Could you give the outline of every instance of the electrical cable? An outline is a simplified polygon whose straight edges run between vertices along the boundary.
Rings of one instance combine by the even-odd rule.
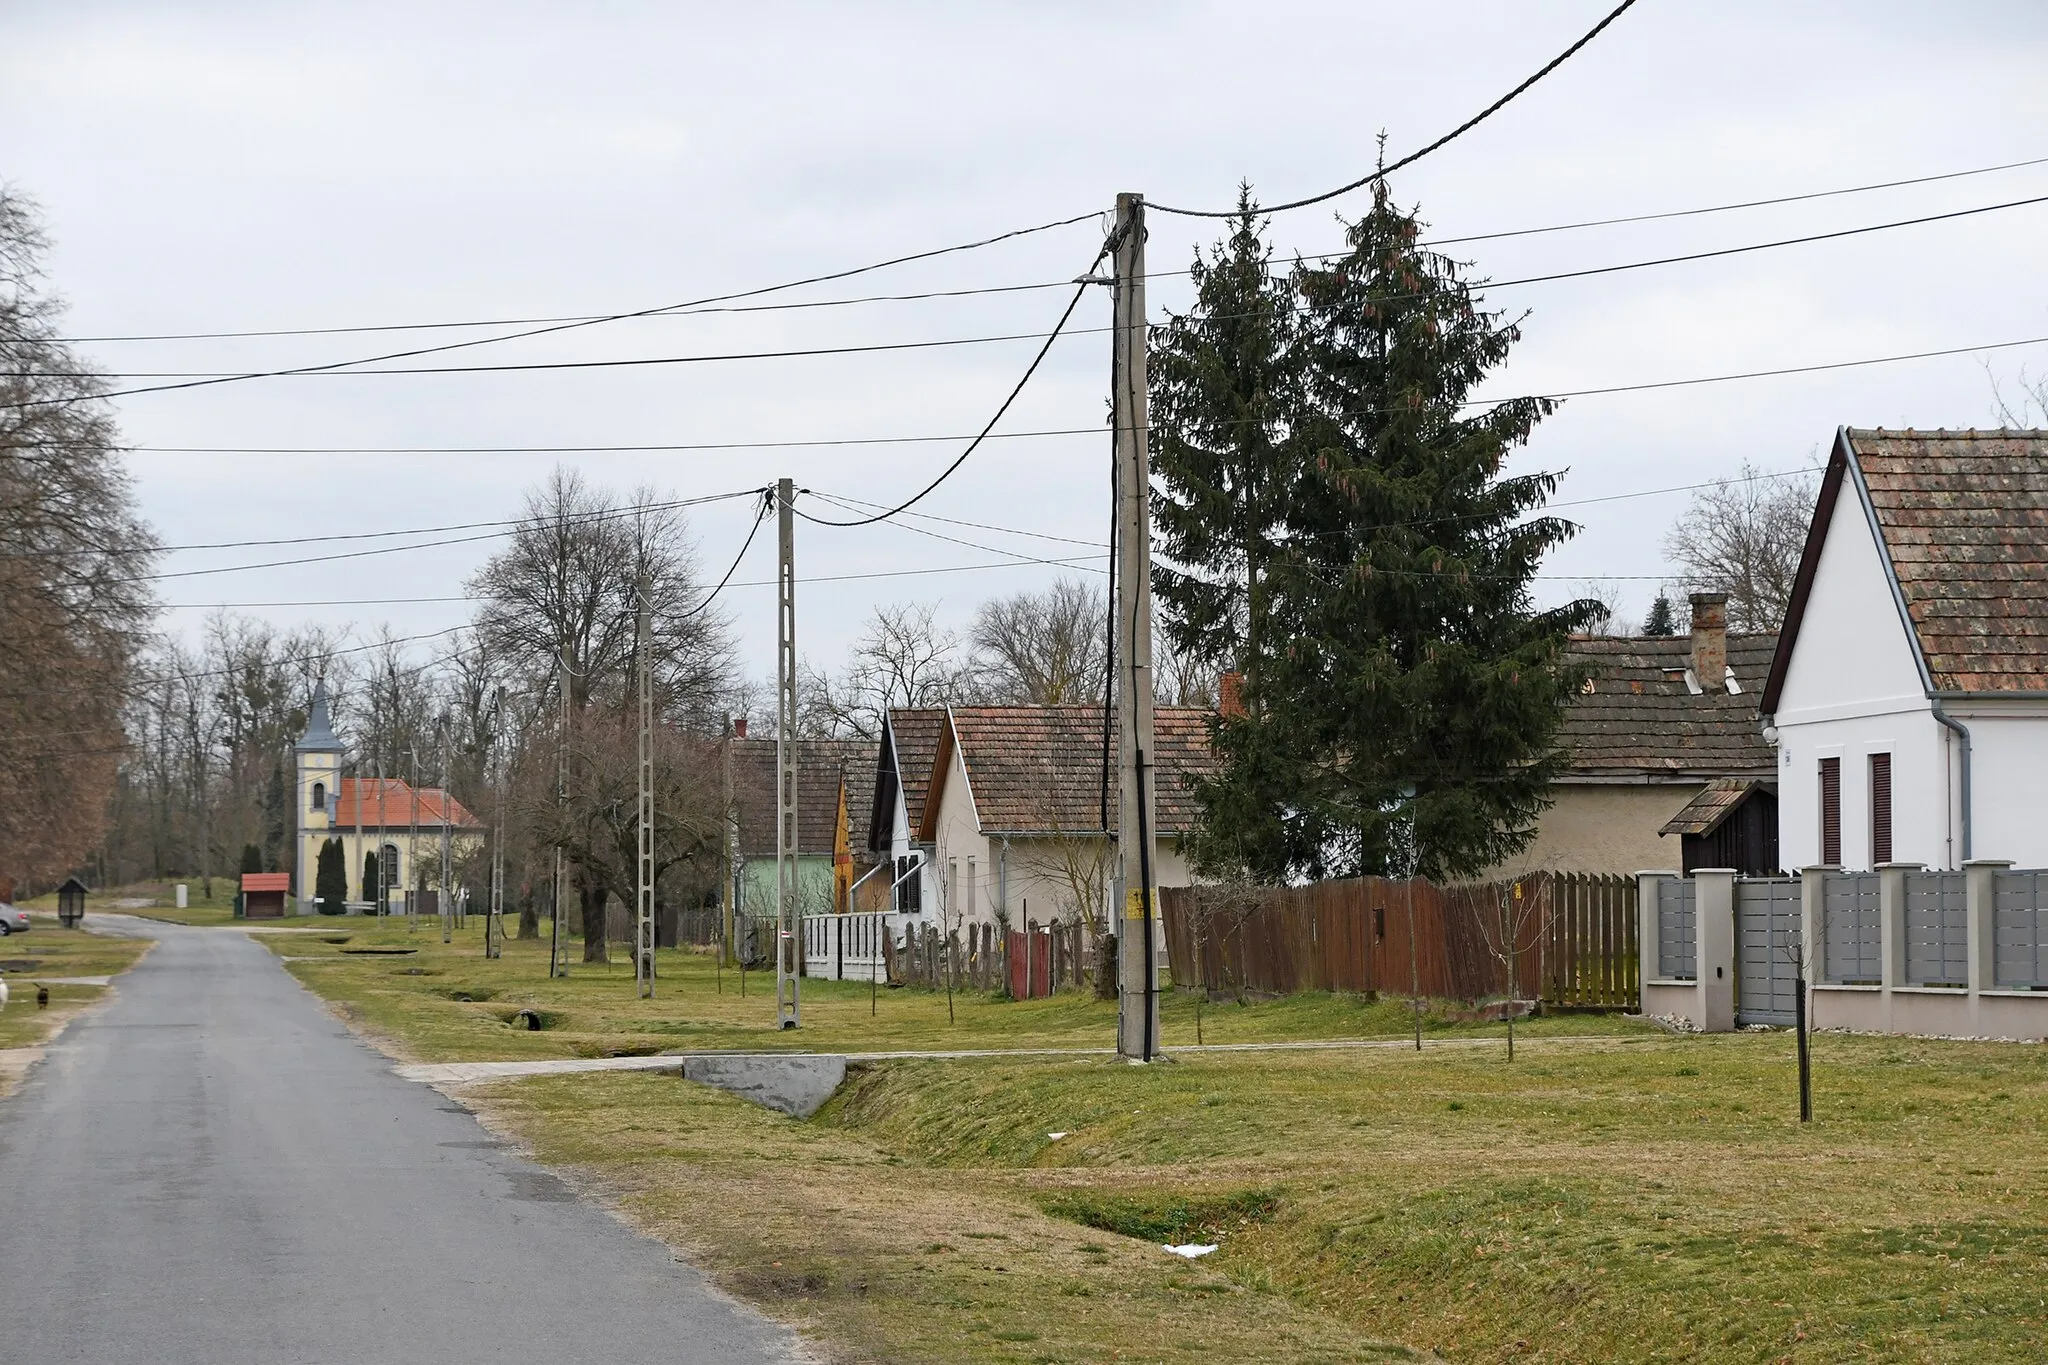
[[[1093,220],[1099,213],[1090,212],[966,243],[914,253],[866,265],[762,287],[636,311],[605,315],[590,320],[561,323],[501,335],[310,366],[191,379],[182,382],[99,394],[75,395],[1,407],[54,406],[143,393],[208,386],[249,380],[326,372],[515,340],[749,298],[846,278],[908,263],[981,248],[1023,236]]]
[[[1838,188],[1674,210],[1421,240],[1419,246],[1436,247],[1731,212],[1940,182],[2048,164],[2046,156],[1975,168]],[[252,339],[574,323],[598,323],[632,314],[569,315],[340,326],[57,337],[47,339],[50,343],[70,345]],[[785,311],[1037,291],[1064,287],[1066,280],[735,307],[681,305],[650,316],[681,317]],[[1148,272],[1147,280],[1183,277],[1190,273],[1186,269]],[[1319,255],[1304,259],[1329,259]]]
[[[1022,375],[977,436],[941,473],[917,493],[887,511],[844,522],[806,517],[817,524],[838,527],[856,527],[888,519],[912,507],[951,477],[980,446],[1022,392],[1062,333],[1090,284],[1088,277],[1111,249],[1105,243],[1083,275],[1060,318]]]
[[[1563,52],[1496,101],[1446,134],[1417,150],[1354,181],[1325,192],[1260,210],[1264,214],[1283,212],[1320,203],[1362,187],[1429,155],[1483,122],[1551,73],[1586,46],[1637,1],[1623,0],[1620,4]],[[1236,216],[1236,209],[1211,211],[1180,208],[1148,203],[1147,207],[1166,213],[1198,218],[1227,218]]]
[[[72,550],[0,551],[0,557],[32,557],[43,559],[66,554],[113,556],[127,554],[142,555],[378,539],[500,527],[519,528],[537,524],[535,517],[520,517],[407,529],[145,547]],[[568,516],[567,520],[594,522],[657,511],[670,510],[753,495],[760,490],[750,489],[728,493],[642,504]],[[540,520],[553,521],[564,518],[548,517]]]
[[[720,580],[703,601],[687,611],[672,616],[666,615],[662,618],[672,623],[690,619],[704,611],[731,582],[732,578],[766,519],[770,500],[773,496],[772,490],[763,489],[764,499],[739,551]]]
[[[508,363],[499,365],[407,367],[366,370],[317,369],[273,372],[272,376],[361,377],[583,370],[784,359],[931,349],[1041,339],[1047,348],[1060,336],[1073,304],[1052,333],[1016,333],[974,337],[782,350],[600,360]],[[1472,282],[1473,289],[1491,290],[1578,279],[1785,248],[1970,217],[2048,203],[2048,194],[1942,213],[1737,246],[1496,281]],[[188,372],[118,372],[112,378],[173,378]],[[100,396],[110,398],[183,386],[175,385],[114,390]],[[1377,296],[1379,304],[1427,296],[1422,291]],[[66,398],[0,404],[0,410],[29,408]],[[1106,328],[1079,328],[1072,335],[1100,333]],[[1207,322],[1254,314],[1206,316]],[[28,372],[22,377],[48,377],[42,372]]]
[[[528,362],[459,366],[396,367],[377,369],[342,369],[327,367],[275,372],[259,377],[359,378],[364,377],[508,373],[625,368],[788,359],[934,349],[1031,340],[1050,341],[1055,336],[1032,332],[914,341],[756,351],[569,361]],[[116,379],[146,379],[167,378],[218,379],[233,377],[215,372],[152,372],[126,371],[99,376]],[[192,386],[167,385],[112,390],[101,396],[108,399]],[[0,404],[0,408],[38,407],[45,399],[22,403]],[[58,377],[50,372],[16,372],[22,378]],[[1103,329],[1076,329],[1078,333]]]

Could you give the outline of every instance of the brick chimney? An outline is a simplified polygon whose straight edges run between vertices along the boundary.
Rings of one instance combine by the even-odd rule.
[[[748,718],[740,715],[733,720],[733,733],[735,738],[743,740],[748,737]]]
[[[1223,672],[1219,677],[1218,696],[1218,714],[1225,719],[1245,716],[1246,712],[1242,693],[1244,678],[1242,672]]]
[[[1691,611],[1691,667],[1702,689],[1706,691],[1724,691],[1727,665],[1725,593],[1695,592],[1690,595]]]

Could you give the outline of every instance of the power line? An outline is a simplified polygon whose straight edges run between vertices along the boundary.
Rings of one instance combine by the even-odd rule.
[[[782,359],[929,349],[1031,340],[1043,341],[1047,350],[1062,332],[1080,290],[1052,334],[1016,333],[975,337],[763,351],[575,361],[532,362],[471,366],[398,367],[374,370],[339,370],[331,367],[273,372],[273,377],[302,375],[316,377],[402,376],[599,369]],[[1590,277],[1785,248],[1946,221],[2048,203],[2048,194],[1942,213],[1737,246],[1474,284],[1475,288],[1491,290]],[[175,378],[188,372],[119,372],[114,378]],[[107,398],[184,386],[173,385],[111,391]],[[1417,293],[1380,295],[1381,303],[1423,296]],[[1106,333],[1109,328],[1076,328],[1070,335]],[[0,408],[25,408],[39,405],[35,402],[0,404]],[[1223,320],[1233,315],[1215,315],[1207,320]],[[1045,354],[1042,349],[1033,369]]]
[[[142,555],[381,539],[500,527],[519,528],[545,524],[560,518],[523,516],[512,518],[395,530],[198,543],[168,546],[91,548],[78,550],[51,550],[0,552],[0,557],[33,557],[39,559],[68,554],[103,556]],[[632,505],[588,513],[569,514],[567,520],[598,521],[656,511],[671,510],[752,495],[759,490],[750,490]]]
[[[1282,212],[1323,202],[1366,185],[1429,155],[1484,121],[1544,78],[1581,50],[1634,4],[1636,0],[1624,0],[1563,52],[1493,103],[1443,136],[1415,151],[1356,180],[1328,191],[1261,210],[1265,214]],[[1236,210],[1205,211],[1170,207],[1148,202],[1148,207],[1160,212],[1184,216],[1210,218],[1228,218],[1236,216]]]
[[[1062,332],[1092,281],[1089,277],[1111,249],[1105,244],[1076,284],[1075,291],[1052,331],[1017,382],[973,441],[936,477],[915,494],[887,511],[845,522],[837,522],[806,516],[807,520],[823,525],[847,527],[864,525],[892,517],[916,504],[951,477],[985,440],[1029,382]]]
[[[308,366],[189,379],[176,383],[98,394],[75,395],[0,406],[25,407],[63,405],[148,392],[199,387],[257,379],[326,372],[492,344],[743,299],[834,281],[904,264],[986,247],[1008,240],[1095,219],[1100,215],[1091,212],[1008,232],[975,241],[909,254],[862,266],[751,289],[652,308],[554,324],[491,337],[470,339],[436,346]]]
[[[500,373],[621,368],[769,360],[932,349],[1031,340],[1050,341],[1056,336],[1032,332],[902,342],[874,343],[764,351],[705,353],[677,356],[640,357],[594,360],[508,363],[461,366],[429,366],[352,369],[325,367],[277,371],[256,377],[341,378]],[[127,371],[101,376],[119,379],[151,379],[168,378],[213,381],[244,377],[220,372],[156,372]],[[100,397],[113,398],[195,386],[175,384],[114,390]],[[54,372],[15,372],[25,378],[60,377]],[[41,405],[39,401],[0,405],[0,407],[21,408]],[[1076,334],[1109,330],[1105,328],[1076,329]]]
[[[145,574],[109,581],[116,583],[137,583],[341,561],[504,538],[528,526],[546,526],[556,518],[523,519],[506,529],[404,545],[245,564]],[[576,521],[590,521],[661,511],[750,495],[758,490],[745,491],[662,503],[644,504],[574,517]]]
[[[1682,209],[1421,240],[1417,245],[1435,247],[1715,214],[1928,184],[2048,164],[2046,156],[1971,169]],[[49,339],[57,344],[88,344],[277,338],[572,323],[598,323],[629,314],[583,314],[569,315],[313,327],[62,337]],[[916,301],[1040,291],[1064,287],[1070,280],[1038,282],[759,305],[723,306],[680,306],[648,316],[683,317],[832,308],[874,303]],[[1148,271],[1147,280],[1185,277],[1190,270]],[[1314,260],[1330,259],[1342,252],[1305,257]],[[136,447],[157,450],[188,448]]]

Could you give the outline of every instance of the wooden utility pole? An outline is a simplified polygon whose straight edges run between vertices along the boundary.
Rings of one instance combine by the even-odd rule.
[[[652,665],[650,586],[647,572],[643,567],[637,582],[636,653],[639,718],[637,891],[635,978],[640,998],[651,998],[654,993],[654,949],[655,945],[653,821],[654,817]]]
[[[1119,1013],[1118,1053],[1128,1059],[1149,1062],[1158,1055],[1157,945],[1158,927],[1153,865],[1154,796],[1151,767],[1155,751],[1151,629],[1148,404],[1144,201],[1139,194],[1120,194],[1117,199],[1113,247],[1114,275],[1112,399],[1114,413],[1119,581],[1116,606],[1118,767],[1120,774],[1117,835],[1123,911],[1118,938]]]
[[[800,973],[803,949],[798,877],[796,693],[797,680],[793,551],[793,480],[783,477],[776,485],[779,551],[778,562],[777,906],[777,1015],[779,1027],[790,1030],[800,1025]]]

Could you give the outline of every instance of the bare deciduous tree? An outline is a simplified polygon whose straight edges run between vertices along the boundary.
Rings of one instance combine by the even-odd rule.
[[[1692,504],[1666,535],[1665,552],[1681,570],[1680,580],[1693,588],[1727,593],[1728,626],[1737,632],[1766,632],[1778,630],[1791,595],[1818,488],[1810,473],[1780,479],[1745,462],[1738,477],[1696,491]]]
[[[2034,428],[2048,423],[2048,376],[2034,377],[2023,367],[2019,370],[2010,393],[1986,360],[1985,370],[1992,389],[1994,411],[2002,427],[2010,428]]]
[[[937,623],[937,603],[909,603],[878,607],[853,645],[845,669],[836,676],[806,665],[799,695],[802,712],[799,722],[805,737],[879,739],[882,717],[894,707],[929,707],[967,700],[974,694],[967,655],[959,636]]]
[[[975,617],[970,635],[986,690],[992,701],[1051,705],[1099,702],[1103,686],[1107,599],[1100,586],[1076,579],[1061,578],[1041,592],[1024,592],[983,602]]]
[[[146,582],[156,542],[139,517],[118,450],[121,442],[98,377],[59,338],[60,301],[43,290],[42,258],[47,245],[32,201],[0,184],[0,618],[7,630],[0,659],[0,872],[41,882],[79,866],[103,835],[124,744],[122,709],[153,607]]]

